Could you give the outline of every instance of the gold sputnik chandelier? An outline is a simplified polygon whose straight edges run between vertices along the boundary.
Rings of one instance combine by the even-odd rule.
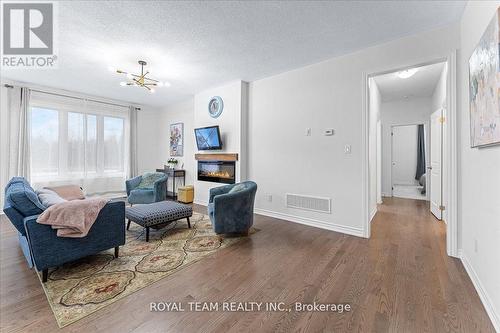
[[[117,69],[111,68],[109,69],[119,74],[126,75],[127,81],[120,82],[120,86],[133,86],[142,87],[148,90],[149,92],[154,93],[156,87],[170,86],[170,83],[166,82],[162,82],[158,80],[148,77],[149,71],[145,71],[144,67],[147,65],[147,62],[142,60],[137,61],[141,67],[140,74],[136,74]]]

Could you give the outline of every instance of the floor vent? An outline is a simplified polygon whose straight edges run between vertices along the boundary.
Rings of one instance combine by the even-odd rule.
[[[286,194],[286,206],[291,208],[295,208],[304,210],[315,211],[325,213],[331,213],[331,199],[329,198],[310,196],[294,194]]]

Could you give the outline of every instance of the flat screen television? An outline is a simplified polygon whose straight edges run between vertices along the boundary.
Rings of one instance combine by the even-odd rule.
[[[217,150],[222,149],[222,143],[219,128],[219,126],[210,126],[208,127],[198,128],[194,130],[197,144],[198,150]]]

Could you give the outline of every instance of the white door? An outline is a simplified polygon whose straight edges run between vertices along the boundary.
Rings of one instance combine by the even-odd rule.
[[[427,167],[430,169],[430,179],[428,180],[430,193],[430,210],[433,215],[440,220],[442,219],[442,213],[441,209],[442,201],[442,132],[442,109],[440,109],[431,114],[430,125],[431,129],[430,134],[430,166]]]
[[[401,126],[393,126],[392,131],[392,185],[416,185],[415,177],[417,161],[417,139],[418,125],[403,125]]]

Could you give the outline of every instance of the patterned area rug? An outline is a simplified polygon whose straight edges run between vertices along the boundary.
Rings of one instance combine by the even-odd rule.
[[[214,233],[208,216],[194,212],[191,220],[191,229],[187,229],[187,221],[183,219],[169,225],[162,229],[150,231],[150,242],[145,242],[144,228],[131,222],[130,230],[126,231],[126,244],[120,248],[119,258],[114,258],[113,249],[80,260],[49,271],[48,281],[42,284],[58,324],[61,328],[74,322],[171,274],[199,260],[204,257],[221,249],[236,243],[246,237],[225,238]],[[252,227],[250,233],[257,232]]]

